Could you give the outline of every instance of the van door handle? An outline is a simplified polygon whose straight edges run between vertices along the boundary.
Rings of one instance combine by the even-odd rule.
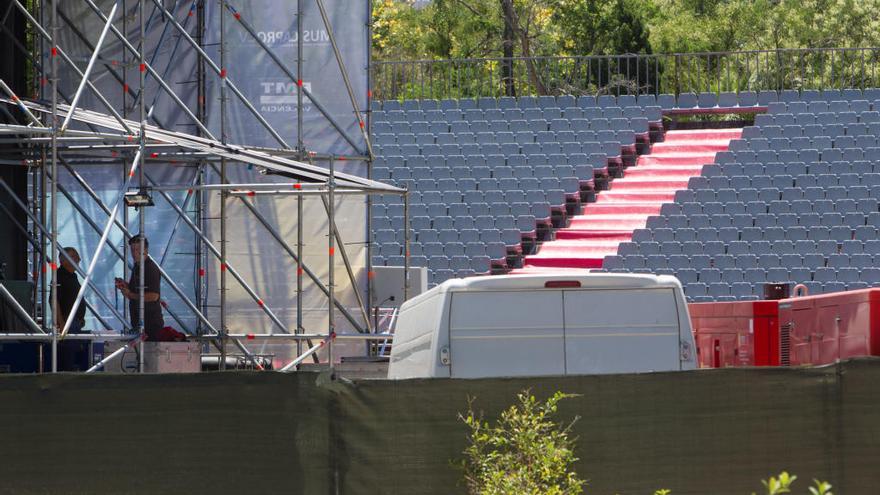
[[[451,363],[450,352],[448,347],[446,346],[445,346],[440,349],[440,360],[442,365],[449,366]]]

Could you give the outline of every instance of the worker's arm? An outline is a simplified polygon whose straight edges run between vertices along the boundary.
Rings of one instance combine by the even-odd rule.
[[[144,294],[144,302],[157,302],[160,298],[160,294],[155,292],[145,291]],[[139,292],[130,290],[128,287],[122,289],[123,295],[127,298],[131,300],[139,300]]]

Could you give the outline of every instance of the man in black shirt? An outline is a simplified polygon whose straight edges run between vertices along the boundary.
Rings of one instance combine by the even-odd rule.
[[[64,328],[77,295],[80,290],[80,285],[74,264],[80,263],[80,257],[76,249],[72,247],[62,248],[70,259],[60,254],[61,267],[56,273],[58,288],[58,317],[56,321],[59,330]],[[81,302],[67,332],[73,334],[80,333],[84,327],[86,306],[84,302]]]
[[[148,255],[148,240],[141,235],[136,235],[129,240],[129,244],[134,263],[130,279],[127,283],[120,278],[116,278],[116,286],[129,301],[129,309],[132,328],[138,328],[140,303],[139,299],[140,283],[140,268],[139,263],[141,256],[141,241],[143,241],[144,273],[144,317],[143,324],[148,340],[155,340],[164,325],[160,300],[160,288],[161,276],[158,266]]]

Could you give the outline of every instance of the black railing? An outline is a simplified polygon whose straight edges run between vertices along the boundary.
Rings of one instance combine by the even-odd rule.
[[[794,89],[833,89],[878,87],[880,76],[877,70],[880,59],[880,48],[828,48],[824,49],[791,49],[727,52],[685,53],[650,55],[631,54],[609,56],[500,58],[374,62],[371,68],[374,99],[420,99],[461,98],[535,95],[652,94],[694,92],[729,92]]]

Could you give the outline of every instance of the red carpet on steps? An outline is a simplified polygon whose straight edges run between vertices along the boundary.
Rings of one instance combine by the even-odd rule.
[[[677,190],[686,189],[689,178],[700,175],[703,165],[714,163],[715,152],[727,150],[730,140],[741,137],[741,129],[709,129],[711,130],[667,131],[664,142],[655,143],[650,154],[639,157],[635,166],[626,169],[624,177],[611,181],[610,190],[598,192],[596,202],[586,205],[581,214],[573,217],[568,227],[556,231],[555,240],[543,243],[537,254],[526,257],[523,271],[562,268],[601,268],[605,256],[617,254],[618,244],[631,240],[634,229],[644,228],[648,217],[660,213],[661,205],[673,201]]]

